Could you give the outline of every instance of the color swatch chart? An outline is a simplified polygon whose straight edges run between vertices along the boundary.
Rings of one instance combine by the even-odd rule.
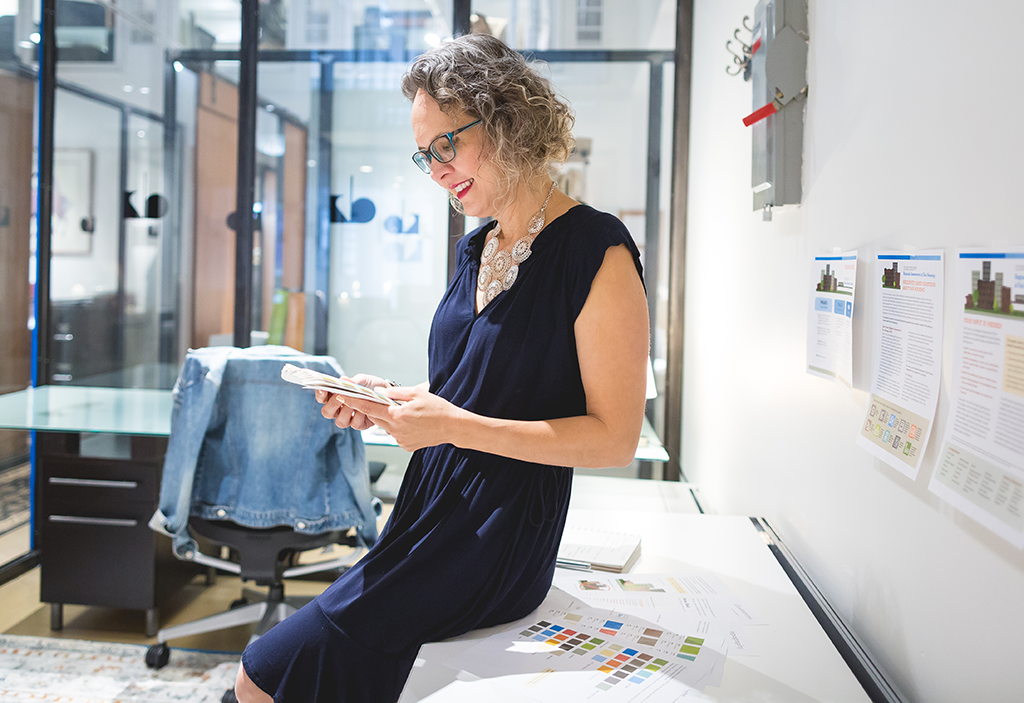
[[[596,684],[597,689],[606,691],[620,683],[642,684],[668,664],[668,660],[659,656],[607,640],[619,636],[625,623],[607,619],[596,636],[543,620],[520,632],[520,636],[551,646],[551,655],[559,656],[565,653],[590,659],[599,664],[597,671],[611,675]],[[679,658],[694,662],[704,642],[703,638],[690,636],[685,638],[674,655]],[[654,628],[645,628],[636,638],[638,645],[656,647],[665,632]],[[576,614],[567,614],[564,619],[568,622],[581,620],[583,616]],[[675,643],[667,644],[669,648],[675,648]]]
[[[459,669],[545,703],[564,703],[569,700],[599,700],[608,703],[654,700],[675,700],[702,691],[706,685],[720,685],[725,655],[711,647],[700,633],[684,635],[661,628],[642,618],[619,612],[594,608],[562,590],[553,589],[544,605],[531,620],[519,621],[518,626],[490,637],[446,662],[447,666]]]

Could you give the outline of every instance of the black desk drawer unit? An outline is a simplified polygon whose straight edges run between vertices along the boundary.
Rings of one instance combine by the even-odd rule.
[[[62,628],[62,605],[66,603],[146,610],[146,635],[156,635],[159,603],[200,571],[200,566],[173,558],[170,539],[148,529],[148,522],[158,505],[161,468],[167,442],[166,437],[131,436],[128,458],[81,457],[78,433],[41,433],[37,434],[37,512],[38,542],[41,554],[41,601],[51,603],[51,628]]]

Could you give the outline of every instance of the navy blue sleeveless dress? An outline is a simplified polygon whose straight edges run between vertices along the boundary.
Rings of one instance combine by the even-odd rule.
[[[572,469],[526,462],[442,444],[414,452],[388,523],[370,552],[312,602],[246,648],[242,660],[250,679],[279,702],[384,703],[398,700],[420,645],[527,616],[541,603],[549,590],[569,500]],[[553,221],[537,237],[515,284],[475,314],[476,281],[483,241],[494,224],[486,225],[459,240],[457,272],[436,311],[429,340],[430,391],[480,415],[522,420],[542,420],[586,414],[586,400],[576,351],[574,324],[608,248],[624,244],[631,250],[640,275],[639,254],[625,227],[614,217],[580,204]]]

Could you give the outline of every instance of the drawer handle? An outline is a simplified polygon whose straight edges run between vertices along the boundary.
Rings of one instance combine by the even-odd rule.
[[[138,521],[133,519],[95,518],[59,515],[49,515],[48,520],[55,523],[95,525],[122,527],[134,527],[138,525]]]
[[[106,480],[94,479],[83,479],[56,477],[50,477],[48,480],[49,484],[60,485],[110,488],[127,489],[134,489],[138,487],[138,483],[134,481]]]

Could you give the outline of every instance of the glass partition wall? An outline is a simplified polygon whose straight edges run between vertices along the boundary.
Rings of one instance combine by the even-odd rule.
[[[23,390],[31,383],[32,352],[31,329],[34,324],[33,289],[35,282],[34,235],[35,231],[34,128],[37,105],[36,74],[32,66],[21,60],[22,42],[32,46],[28,9],[9,1],[0,1],[0,396]],[[30,549],[30,495],[29,437],[27,432],[0,429],[0,566],[3,570],[19,561]]]
[[[76,0],[22,2],[30,8],[37,41],[42,17],[55,18],[56,69],[42,74],[40,86],[53,95],[52,122],[52,146],[42,156],[53,166],[49,184],[53,207],[40,215],[45,221],[41,231],[49,232],[44,290],[39,290],[41,310],[36,359],[36,383],[124,387],[169,388],[175,379],[180,353],[173,342],[174,328],[182,314],[178,282],[182,269],[180,240],[181,202],[174,190],[182,157],[170,136],[176,131],[175,121],[167,118],[164,106],[164,53],[176,43],[177,28],[161,2],[144,0],[113,3]]]
[[[461,7],[412,2],[386,6],[368,2],[291,2],[260,3],[260,48],[256,81],[260,103],[255,140],[258,161],[270,164],[290,149],[271,117],[287,112],[306,134],[306,206],[286,228],[288,206],[280,197],[281,169],[257,168],[256,207],[261,209],[254,261],[253,328],[258,338],[280,339],[281,318],[294,346],[335,356],[347,371],[370,370],[409,384],[426,378],[426,341],[430,318],[450,273],[452,239],[481,223],[453,215],[443,194],[410,163],[409,103],[399,94],[399,79],[414,55],[451,37]],[[652,367],[659,393],[648,409],[653,425],[661,430],[666,349],[668,233],[672,133],[675,3],[652,0],[627,8],[591,0],[576,3],[506,0],[474,3],[465,18],[472,30],[492,32],[533,58],[576,108],[578,150],[559,175],[560,186],[578,199],[621,217],[643,251],[652,313]],[[218,76],[237,84],[240,69],[225,61],[239,45],[239,24],[211,4],[194,3],[188,7],[189,27],[208,40],[204,47],[182,50],[173,57],[189,72],[211,66]],[[284,243],[301,227],[304,249],[288,255]],[[193,345],[210,343],[209,325],[196,327]],[[222,308],[220,336],[231,334],[230,317]],[[657,475],[656,466],[636,466],[639,475]],[[288,320],[301,318],[301,342]]]
[[[426,332],[451,270],[453,239],[481,223],[451,213],[446,195],[411,163],[410,105],[399,92],[400,77],[414,56],[464,30],[492,32],[536,61],[575,108],[577,151],[557,177],[570,196],[621,217],[642,250],[652,315],[652,366],[660,395],[649,406],[649,419],[661,433],[665,360],[675,3],[667,0],[615,3],[604,0],[483,0],[454,2],[347,0],[95,0],[0,0],[0,18],[9,4],[18,6],[13,27],[36,31],[42,7],[56,8],[57,56],[53,134],[53,201],[44,322],[39,334],[38,383],[168,388],[187,348],[235,342],[241,324],[250,343],[280,343],[335,357],[351,373],[366,370],[410,384],[426,379]],[[241,45],[243,12],[259,12],[253,126],[240,119],[240,91],[249,85]],[[252,249],[238,259],[251,268],[251,286],[236,281],[239,225],[252,231]],[[252,163],[252,213],[237,214],[240,168]],[[34,48],[19,48],[16,40],[13,62],[35,76]],[[658,467],[636,465],[632,475],[658,476]]]
[[[188,348],[245,341],[282,344],[336,357],[348,372],[371,371],[407,384],[425,380],[427,329],[453,266],[453,241],[482,222],[451,212],[445,195],[411,163],[410,105],[399,93],[400,76],[416,55],[466,31],[493,33],[538,63],[576,110],[577,151],[556,178],[570,196],[621,217],[642,250],[652,318],[652,364],[658,395],[648,406],[648,418],[662,437],[664,420],[676,2],[669,0],[398,0],[0,0],[0,396],[46,383],[169,389]],[[0,573],[28,549],[29,436],[24,432],[0,431]],[[238,216],[240,172],[252,191],[251,212]],[[660,477],[660,465],[633,464],[627,475]],[[255,42],[242,43],[243,13],[255,21]]]

